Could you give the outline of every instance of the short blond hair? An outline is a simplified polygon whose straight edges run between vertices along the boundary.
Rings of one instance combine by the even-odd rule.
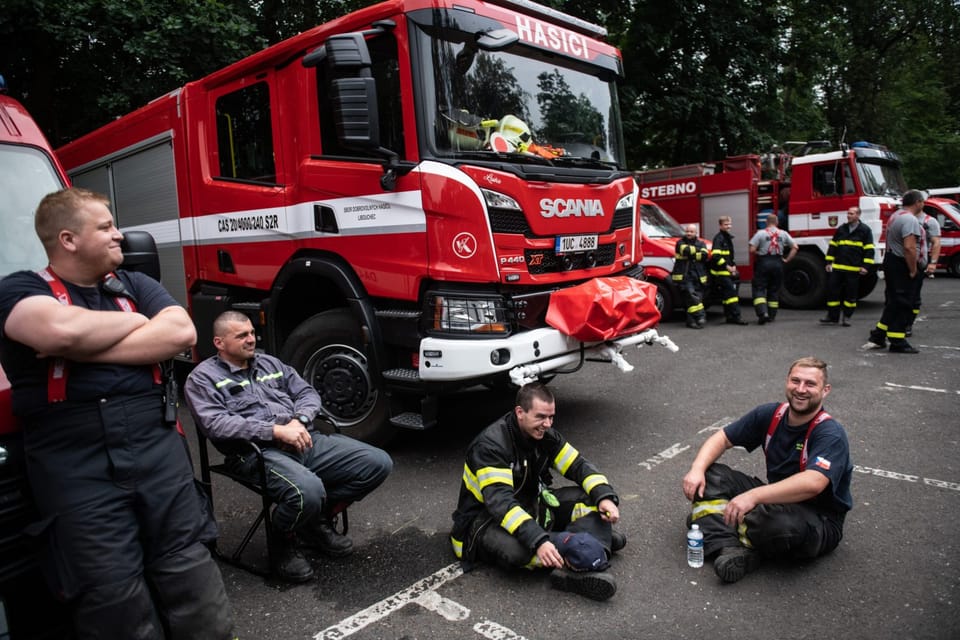
[[[35,231],[48,254],[56,246],[60,231],[65,229],[76,233],[80,232],[80,222],[77,214],[86,202],[98,202],[109,208],[110,202],[106,196],[80,187],[73,187],[51,193],[44,197],[38,205],[35,216]]]
[[[828,365],[826,362],[813,356],[807,356],[795,360],[791,365],[788,373],[793,371],[796,367],[811,368],[819,369],[822,373],[824,386],[828,383],[828,372],[827,374]]]
[[[718,219],[718,224],[723,224],[728,222],[732,222],[732,218],[729,216],[720,216]]]

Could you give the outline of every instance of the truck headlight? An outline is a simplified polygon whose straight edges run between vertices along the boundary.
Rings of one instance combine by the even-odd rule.
[[[463,298],[436,294],[433,299],[433,316],[432,329],[440,332],[507,335],[510,331],[502,298]]]

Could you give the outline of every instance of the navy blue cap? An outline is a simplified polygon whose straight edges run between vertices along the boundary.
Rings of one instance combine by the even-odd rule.
[[[583,532],[559,532],[551,535],[552,540],[568,566],[575,571],[601,571],[609,567],[606,551],[601,543],[591,534]]]

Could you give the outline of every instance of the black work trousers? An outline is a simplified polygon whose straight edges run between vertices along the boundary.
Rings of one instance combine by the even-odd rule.
[[[553,517],[550,529],[554,531],[586,532],[597,538],[609,554],[611,550],[611,525],[602,519],[596,509],[588,509],[589,498],[579,487],[564,487],[553,492],[559,502],[559,506],[550,509]],[[495,522],[487,520],[482,526],[477,541],[477,556],[480,560],[506,568],[539,568],[539,564],[535,550],[531,550]]]
[[[711,557],[726,547],[743,545],[754,549],[767,558],[801,559],[818,557],[832,551],[839,543],[842,537],[843,515],[822,513],[809,503],[759,505],[748,513],[739,527],[728,525],[723,521],[723,512],[730,499],[764,483],[759,479],[735,470],[724,464],[714,463],[707,469],[704,496],[693,501],[691,521],[699,525],[704,534],[704,557]]]
[[[220,572],[205,545],[216,534],[197,489],[183,436],[164,421],[160,392],[133,396],[111,397],[83,404],[66,402],[53,406],[40,417],[25,421],[24,441],[29,481],[42,518],[29,531],[44,541],[43,568],[53,592],[71,604],[78,638],[121,638],[133,640],[194,639],[232,639],[232,619]]]
[[[827,276],[827,307],[828,317],[835,322],[839,321],[841,313],[846,318],[850,318],[856,309],[859,295],[859,283],[860,277],[859,270],[851,271],[834,266]]]
[[[885,256],[883,263],[885,287],[885,302],[883,311],[879,322],[871,332],[870,340],[877,344],[884,344],[886,337],[893,344],[904,343],[906,336],[906,328],[910,326],[913,315],[913,303],[916,292],[916,278],[910,276],[906,261],[902,258],[888,251]]]
[[[783,260],[781,255],[764,255],[757,257],[755,264],[752,285],[753,305],[758,318],[768,317],[772,319],[776,317],[779,307],[779,296],[783,281]]]

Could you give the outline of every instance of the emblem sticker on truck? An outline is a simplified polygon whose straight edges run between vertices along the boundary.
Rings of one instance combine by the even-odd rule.
[[[465,232],[461,232],[453,239],[452,247],[455,254],[462,259],[469,259],[476,253],[477,247],[477,242],[475,238],[472,234]]]

